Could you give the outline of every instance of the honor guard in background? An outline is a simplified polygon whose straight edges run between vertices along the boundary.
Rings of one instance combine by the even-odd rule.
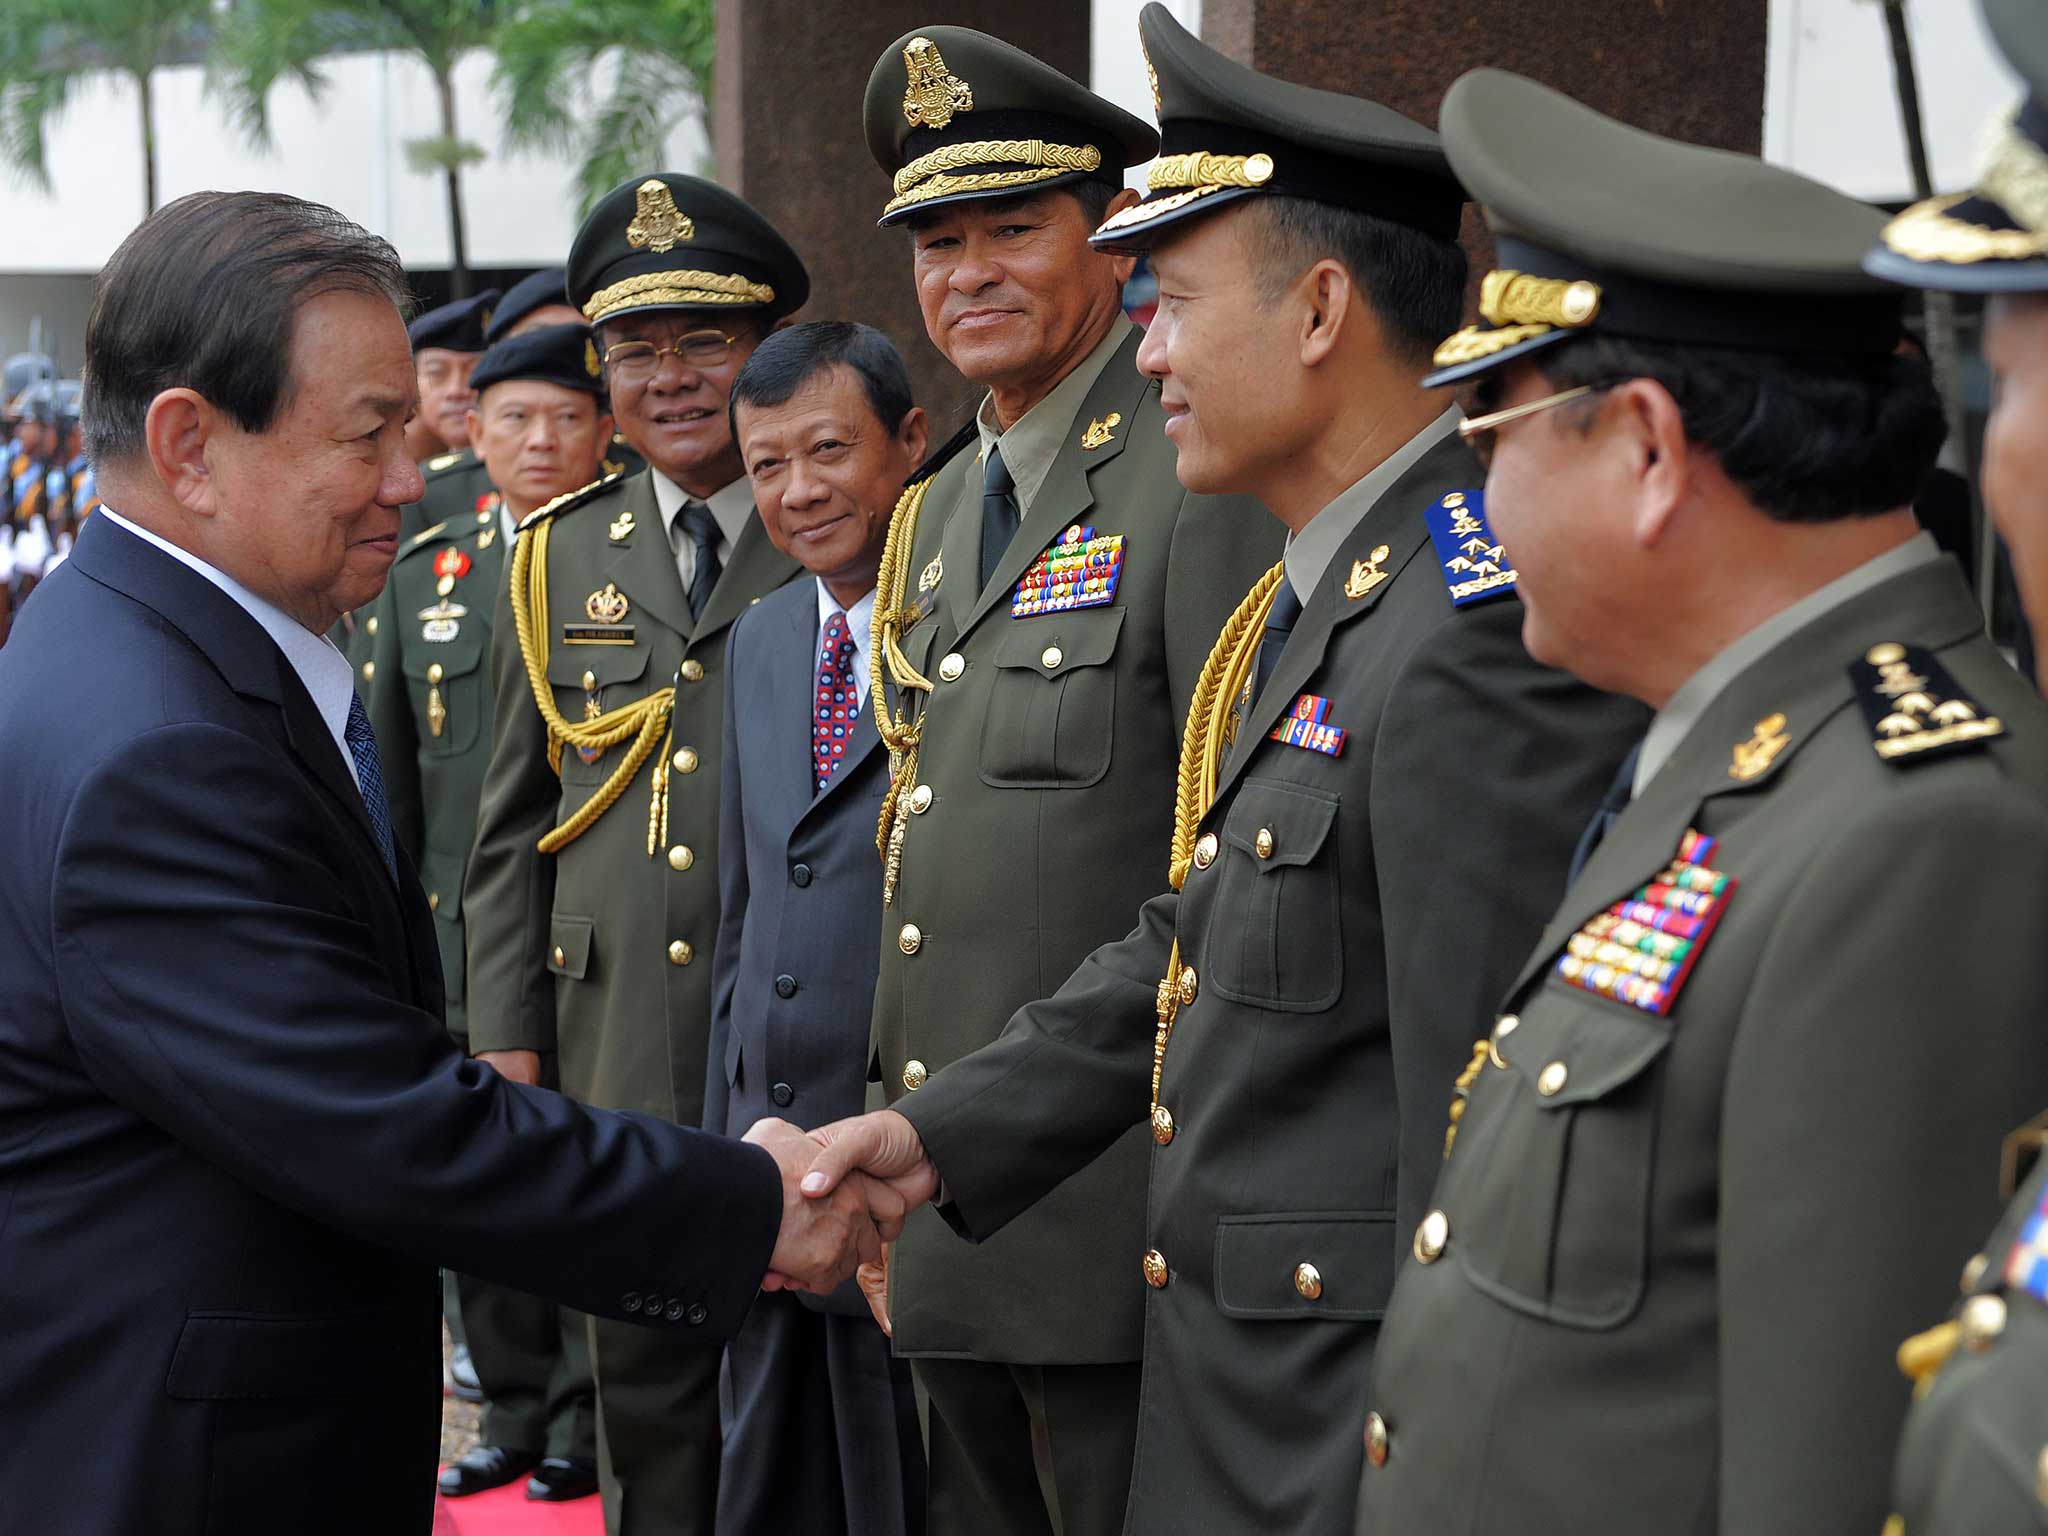
[[[1577,835],[1643,714],[1530,661],[1521,646],[1511,559],[1487,533],[1474,464],[1448,395],[1415,384],[1433,341],[1458,317],[1466,264],[1455,242],[1464,197],[1431,132],[1379,105],[1264,78],[1205,47],[1154,4],[1141,17],[1165,140],[1144,202],[1109,213],[1096,244],[1149,250],[1161,304],[1135,360],[1147,378],[1128,453],[1169,452],[1190,491],[1255,493],[1290,533],[1281,563],[1201,567],[1229,596],[1209,603],[1196,680],[1177,674],[1172,700],[1185,725],[1177,768],[1131,784],[1121,814],[1146,833],[1105,864],[1056,799],[1042,813],[1064,867],[1085,870],[1085,885],[1156,893],[1097,930],[1098,948],[1067,978],[1042,965],[1039,991],[989,1044],[896,1101],[895,1132],[919,1138],[951,1195],[944,1217],[986,1256],[1073,1194],[1071,1175],[1136,1127],[1151,1171],[1141,1219],[1087,1235],[1124,1308],[1144,1313],[1143,1387],[1126,1529],[1143,1533],[1346,1530],[1353,1509],[1375,1326],[1440,1162],[1442,1102],[1469,1045],[1469,1019],[1502,984],[1556,898]],[[1004,597],[1020,615],[1131,576],[1134,546],[1097,557],[1085,531]],[[997,682],[982,742],[1033,747],[1050,766],[1088,765],[1067,743],[1067,704],[1003,698]],[[1073,668],[1090,632],[1017,617],[994,655],[1032,680]],[[932,1013],[995,1033],[1005,1018],[964,981]],[[1011,1262],[1033,1272],[1069,1268],[1069,1246],[1036,1247]],[[960,909],[903,907],[943,942]],[[1042,895],[1000,905],[1002,922],[1062,908]],[[955,707],[940,663],[930,731]],[[914,821],[898,903],[905,904],[922,829]],[[1090,515],[1097,537],[1116,532],[1107,503]]]
[[[986,394],[973,422],[927,465],[899,507],[876,620],[896,789],[887,804],[881,962],[874,1016],[876,1063],[890,1101],[993,1038],[1012,1011],[1119,933],[1156,879],[1180,725],[1203,657],[1223,617],[1278,549],[1278,530],[1255,502],[1189,496],[1174,477],[1158,391],[1134,366],[1141,335],[1120,312],[1130,259],[1090,251],[1086,239],[1107,209],[1128,204],[1121,172],[1156,153],[1155,130],[1021,51],[976,31],[936,25],[905,35],[879,58],[863,109],[868,146],[895,183],[880,220],[903,240],[930,341]],[[997,1242],[971,1249],[924,1213],[906,1231],[892,1259],[894,1338],[927,1397],[933,1533],[1115,1532],[1127,1501],[1143,1313],[1128,1277],[1143,1211],[1144,1147],[1136,1128],[1098,1162]]]
[[[552,1055],[563,1090],[582,1101],[700,1124],[710,1011],[711,954],[719,922],[717,848],[723,664],[727,626],[754,601],[800,569],[766,539],[731,434],[726,401],[731,380],[760,339],[808,297],[808,273],[783,238],[747,204],[707,180],[666,172],[626,183],[598,202],[579,232],[568,262],[569,295],[594,327],[616,422],[651,468],[630,478],[611,475],[523,521],[492,635],[497,702],[492,753],[463,908],[469,935],[467,1009],[473,1051],[503,1071],[533,1081]],[[691,1342],[689,1303],[677,1301],[685,1328],[663,1333],[593,1322],[607,1524],[611,1536],[712,1531],[719,1465],[718,1346]]]
[[[581,312],[566,300],[566,269],[556,266],[537,271],[508,288],[494,310],[484,337],[488,346],[505,338],[546,326],[584,323]],[[622,435],[615,430],[602,464],[604,474],[638,475],[647,466]]]
[[[468,1049],[462,876],[477,827],[479,798],[490,750],[493,676],[488,665],[491,632],[513,530],[535,508],[592,480],[613,428],[589,328],[580,322],[520,333],[487,349],[472,378],[477,400],[469,436],[496,488],[479,507],[457,511],[404,543],[375,606],[370,678],[361,688],[380,750],[394,831],[419,869],[440,947],[450,1034]],[[441,1492],[463,1497],[531,1473],[527,1496],[550,1501],[596,1492],[595,1414],[585,1317],[548,1301],[467,1276],[457,1281],[461,1326],[485,1400],[478,1446],[441,1471]]]
[[[1969,588],[1910,512],[1944,437],[1941,409],[1923,362],[1897,354],[1902,296],[1859,269],[1883,219],[1865,205],[1778,167],[1637,132],[1519,76],[1482,70],[1455,83],[1441,111],[1446,150],[1494,228],[1501,267],[1484,279],[1480,323],[1443,343],[1430,383],[1477,382],[1480,411],[1464,428],[1489,451],[1488,515],[1518,566],[1529,650],[1657,711],[1584,841],[1568,894],[1494,1010],[1474,1015],[1445,1170],[1396,1287],[1378,1354],[1358,1519],[1360,1533],[1685,1532],[1786,1536],[1878,1530],[1907,1391],[1890,1358],[1897,1340],[1941,1310],[1998,1204],[1992,1169],[2005,1131],[2047,1102],[2048,709],[1991,645]]]
[[[1984,354],[1995,384],[1983,449],[1982,484],[1986,503],[2015,564],[2019,587],[2035,634],[2048,634],[2048,26],[2040,0],[1983,0],[1990,31],[2027,89],[2011,120],[1996,125],[1973,191],[1914,206],[1890,224],[1864,264],[1874,274],[1912,286],[1984,296]],[[2000,1169],[2007,1186],[2020,1185],[2003,1219],[1962,1271],[1961,1292],[1948,1321],[1906,1342],[1898,1362],[1918,1383],[1898,1452],[1890,1536],[1995,1536],[2048,1531],[2048,1160],[2038,1156],[2048,1130],[2043,1116],[2009,1137]]]

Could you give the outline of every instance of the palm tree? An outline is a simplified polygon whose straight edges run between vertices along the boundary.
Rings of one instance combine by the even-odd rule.
[[[617,183],[660,163],[668,136],[692,116],[699,117],[709,138],[712,71],[715,52],[714,0],[533,0],[501,25],[495,42],[498,60],[494,78],[505,99],[507,140],[511,144],[570,152],[578,156],[577,183],[582,211]]]
[[[231,9],[216,31],[215,67],[242,127],[257,145],[269,144],[268,98],[272,85],[289,78],[317,98],[327,84],[317,61],[336,52],[382,49],[410,53],[425,63],[435,83],[442,132],[437,136],[409,141],[406,147],[414,171],[444,176],[451,243],[451,291],[458,298],[470,291],[460,171],[485,157],[483,148],[460,137],[452,73],[464,53],[491,45],[498,14],[496,0],[231,0]]]
[[[155,71],[164,64],[196,59],[202,51],[213,0],[11,0],[0,40],[0,155],[34,183],[48,189],[47,134],[80,85],[91,76],[110,73],[129,77],[137,85],[144,173],[144,214],[157,207],[157,173],[152,84]]]

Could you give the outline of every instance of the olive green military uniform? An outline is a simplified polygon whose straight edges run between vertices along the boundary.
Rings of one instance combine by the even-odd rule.
[[[470,931],[468,1009],[474,1051],[521,1049],[554,1055],[563,1091],[592,1105],[650,1112],[686,1125],[700,1124],[710,1016],[711,952],[718,926],[717,829],[725,630],[754,601],[800,569],[768,542],[743,479],[707,499],[727,552],[701,611],[693,613],[651,472],[610,479],[538,512],[521,528],[492,636],[498,713],[464,908]],[[758,214],[708,181],[667,173],[619,189],[595,206],[569,257],[571,294],[595,324],[634,307],[710,307],[718,282],[772,319],[808,292],[802,264]],[[717,1495],[719,1349],[675,1334],[593,1321],[601,1469],[610,1536],[711,1532]]]
[[[1446,1165],[1387,1314],[1376,1365],[1356,1530],[1470,1536],[1509,1529],[1787,1536],[1878,1530],[1907,1391],[1890,1358],[1897,1340],[1943,1308],[1970,1247],[1997,1214],[1991,1168],[2003,1132],[2048,1099],[2048,949],[2048,708],[1998,655],[1961,575],[1922,532],[1805,592],[1724,646],[1664,700],[1549,925],[1476,1034]],[[1481,70],[1452,86],[1441,117],[1451,161],[1486,207],[1504,263],[1483,285],[1484,321],[1444,343],[1435,380],[1453,382],[1540,350],[1614,338],[1676,354],[1718,341],[1785,354],[1781,368],[1891,369],[1900,298],[1858,270],[1882,219],[1870,208],[1776,166],[1641,134],[1519,77]],[[1615,646],[1661,643],[1621,632]]]
[[[496,494],[482,463],[470,449],[466,448],[434,456],[420,465],[425,486],[422,498],[400,509],[399,548],[403,553],[426,528],[472,520]],[[378,633],[384,624],[375,601],[353,612],[337,625],[331,635],[358,670],[360,688],[362,666],[373,659]]]

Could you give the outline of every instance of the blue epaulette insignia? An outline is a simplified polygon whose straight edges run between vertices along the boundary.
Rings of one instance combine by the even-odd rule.
[[[1304,693],[1297,700],[1288,713],[1269,734],[1269,739],[1332,756],[1341,755],[1348,731],[1327,722],[1331,702],[1326,698]]]
[[[1669,1014],[1679,992],[1724,913],[1738,881],[1710,865],[1718,840],[1689,828],[1673,860],[1655,879],[1586,921],[1570,939],[1554,970],[1565,983],[1663,1017]]]
[[[2048,1189],[2044,1189],[2041,1200],[2022,1226],[2006,1262],[2004,1273],[2007,1287],[2025,1291],[2044,1301],[2048,1301]]]
[[[1515,586],[1519,575],[1507,561],[1484,516],[1484,491],[1450,492],[1427,510],[1426,520],[1454,606],[1462,607],[1503,593]]]
[[[1109,604],[1113,600],[1120,578],[1124,552],[1123,535],[1096,536],[1094,527],[1070,526],[1025,572],[1013,591],[1012,618],[1045,614]]]

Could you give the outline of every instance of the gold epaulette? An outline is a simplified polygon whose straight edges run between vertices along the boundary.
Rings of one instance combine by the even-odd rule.
[[[516,532],[523,533],[540,522],[571,510],[587,501],[619,480],[622,472],[614,472],[605,475],[573,491],[565,493],[542,505],[527,515],[517,526]]]
[[[469,449],[462,449],[441,454],[427,460],[422,466],[423,475],[439,476],[476,460]]]

